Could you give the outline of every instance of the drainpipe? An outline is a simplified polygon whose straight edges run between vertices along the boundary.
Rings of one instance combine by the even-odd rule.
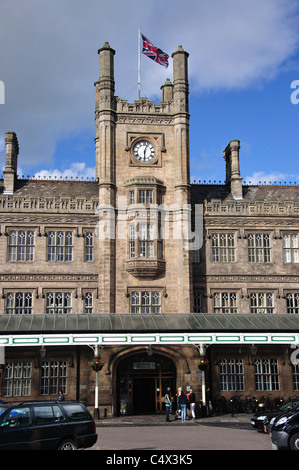
[[[204,408],[206,405],[206,395],[205,378],[205,371],[202,371],[202,404]],[[200,346],[200,355],[204,356],[205,352],[205,345],[201,343]]]
[[[76,353],[77,351],[77,361],[76,378],[76,400],[79,401],[80,401],[80,360],[81,358],[80,349],[78,346]]]

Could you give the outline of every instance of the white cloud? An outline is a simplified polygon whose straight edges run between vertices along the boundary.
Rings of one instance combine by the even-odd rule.
[[[270,182],[278,184],[279,183],[283,184],[284,183],[291,183],[298,182],[299,180],[299,175],[295,175],[286,173],[275,172],[271,173],[259,172],[255,172],[250,176],[246,176],[243,180],[243,182],[254,184],[261,184],[265,183],[269,184]]]
[[[41,170],[34,174],[34,178],[39,179],[77,179],[75,178],[82,179],[87,179],[85,178],[91,179],[95,177],[95,168],[87,167],[85,162],[76,162],[71,164],[70,168],[66,169],[62,171],[58,169],[48,170]]]
[[[203,89],[240,89],[258,82],[269,81],[277,74],[280,65],[292,57],[298,45],[298,31],[294,6],[291,2],[285,1],[253,0],[249,2],[232,0],[218,1],[211,2],[199,2],[189,22],[190,31],[187,37],[187,43],[193,40],[188,49],[193,59],[190,63],[190,70],[196,84]]]

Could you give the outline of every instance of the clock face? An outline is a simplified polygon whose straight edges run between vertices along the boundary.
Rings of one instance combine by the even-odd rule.
[[[155,151],[154,147],[150,142],[146,141],[139,141],[134,147],[133,154],[134,152],[134,157],[138,160],[142,162],[149,162],[153,159],[155,155]]]

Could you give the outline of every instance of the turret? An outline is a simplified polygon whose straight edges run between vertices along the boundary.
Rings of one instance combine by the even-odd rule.
[[[96,144],[96,177],[99,183],[99,193],[100,203],[105,203],[114,205],[115,177],[115,101],[114,92],[115,88],[114,75],[114,56],[115,52],[110,46],[108,42],[105,42],[104,46],[98,50],[100,66],[99,80],[95,83],[96,91],[96,104],[95,109],[96,131],[95,146]]]
[[[224,151],[223,154],[225,160],[226,170],[226,183],[229,187],[232,195],[235,199],[243,199],[242,186],[242,178],[240,174],[239,156],[240,142],[239,140],[232,140],[228,145]]]
[[[179,44],[177,51],[172,54],[173,62],[173,91],[175,107],[175,112],[184,113],[189,113],[188,93],[189,95],[188,74],[188,60],[189,54],[183,50],[182,46]]]
[[[176,176],[176,187],[179,191],[177,194],[177,203],[182,204],[188,202],[188,191],[185,191],[190,183],[189,140],[189,102],[188,97],[189,93],[188,74],[188,58],[189,54],[183,50],[182,46],[179,45],[177,51],[172,54],[173,60],[173,89],[175,136],[175,146]]]
[[[13,194],[15,189],[15,184],[17,176],[17,165],[18,161],[19,147],[17,137],[14,132],[6,132],[5,136],[6,148],[6,158],[5,169],[3,170],[4,178],[4,194]]]

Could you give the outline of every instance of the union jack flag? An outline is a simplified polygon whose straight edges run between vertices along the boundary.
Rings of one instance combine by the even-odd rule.
[[[153,45],[143,34],[141,34],[142,38],[143,46],[142,53],[156,62],[163,66],[167,68],[169,64],[168,61],[169,55]]]

